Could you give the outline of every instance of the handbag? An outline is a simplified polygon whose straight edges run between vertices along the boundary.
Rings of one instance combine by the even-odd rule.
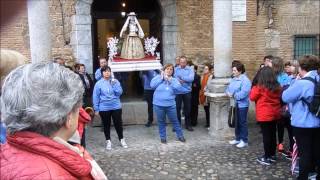
[[[229,109],[228,122],[228,126],[231,128],[235,128],[237,121],[237,107],[238,109],[236,101],[232,98],[230,98],[230,105]]]

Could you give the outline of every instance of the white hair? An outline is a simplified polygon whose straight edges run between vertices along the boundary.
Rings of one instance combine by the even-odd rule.
[[[78,75],[66,68],[57,64],[50,62],[40,62],[42,63],[27,64],[19,67],[12,71],[6,78],[3,85],[1,99],[1,119],[5,122],[8,132],[11,134],[18,131],[29,131],[36,132],[45,136],[49,136],[60,129],[66,123],[68,114],[81,106],[84,89],[81,81]]]

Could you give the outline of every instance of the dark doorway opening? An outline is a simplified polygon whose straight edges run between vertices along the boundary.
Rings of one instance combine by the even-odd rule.
[[[94,0],[91,8],[92,20],[93,57],[93,65],[94,71],[99,68],[98,57],[107,57],[107,39],[111,37],[115,37],[119,38],[120,31],[127,17],[122,15],[124,11],[127,14],[134,11],[137,15],[137,18],[144,32],[145,36],[144,38],[153,36],[157,38],[160,42],[156,51],[160,52],[162,55],[162,36],[161,19],[162,21],[161,7],[158,0]],[[125,101],[133,101],[131,100],[141,99],[143,92],[143,87],[139,76],[139,72],[128,72],[124,73],[116,73],[115,76],[121,80],[124,91],[122,98]]]

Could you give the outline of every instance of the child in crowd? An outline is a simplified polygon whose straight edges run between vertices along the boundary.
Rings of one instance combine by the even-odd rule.
[[[280,117],[280,110],[281,104],[280,106],[281,86],[277,81],[276,76],[273,70],[269,67],[265,66],[258,71],[257,84],[252,87],[250,94],[250,100],[256,102],[256,119],[259,123],[261,127],[263,138],[264,152],[265,154],[257,159],[258,162],[264,165],[271,165],[271,162],[275,162],[276,145],[276,125],[277,121]]]

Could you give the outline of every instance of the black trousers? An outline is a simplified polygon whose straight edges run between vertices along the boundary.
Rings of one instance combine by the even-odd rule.
[[[308,180],[308,175],[310,172],[314,172],[314,170],[317,170],[318,176],[317,178],[320,178],[320,146],[320,128],[303,128],[293,127],[293,133],[297,143],[298,149],[298,156],[300,157],[299,162],[299,174],[298,179],[304,180]]]
[[[100,111],[99,114],[101,117],[104,129],[104,132],[106,140],[110,140],[110,134],[111,118],[112,118],[114,126],[118,135],[119,140],[122,139],[123,139],[123,134],[122,117],[122,109],[118,109],[116,110],[104,111]]]
[[[210,104],[209,102],[207,106],[204,106],[205,114],[206,122],[206,126],[209,127],[210,127]]]
[[[287,131],[289,140],[290,145],[289,143],[289,151],[292,152],[293,150],[293,145],[294,143],[292,129],[290,117],[286,117],[288,118],[283,118],[279,121],[277,123],[278,140],[278,143],[283,143],[284,135],[284,130],[286,127]]]
[[[153,100],[154,90],[144,90],[144,99],[147,103],[148,109],[148,123],[152,123],[153,121]]]
[[[185,125],[186,127],[190,127],[191,125],[190,115],[191,109],[191,93],[188,93],[184,94],[180,94],[176,95],[176,103],[177,113],[178,119],[181,125],[181,111],[182,103],[183,101],[184,109],[185,121]]]
[[[86,143],[85,138],[86,129],[84,127],[83,132],[81,139],[81,143],[80,141],[81,145],[82,146],[85,148],[86,147]]]
[[[276,121],[270,121],[268,122],[261,122],[259,123],[260,125],[263,137],[263,141],[265,156],[265,158],[270,158],[270,157],[275,155],[276,153]]]

